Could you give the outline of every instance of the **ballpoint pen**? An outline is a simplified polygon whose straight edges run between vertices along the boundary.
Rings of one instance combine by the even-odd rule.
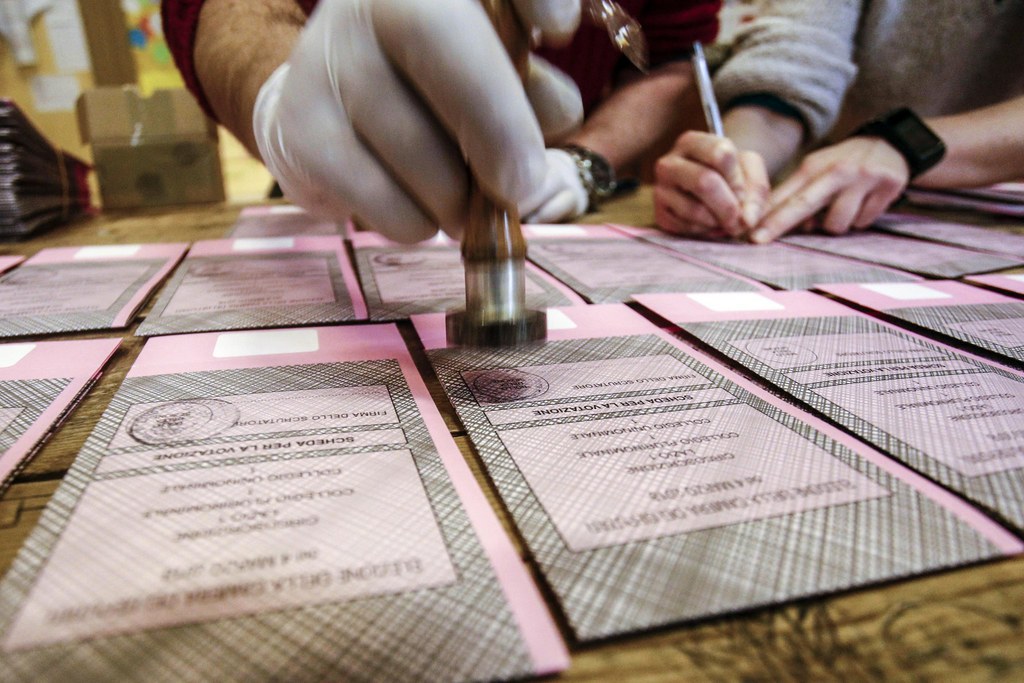
[[[724,130],[720,111],[714,91],[702,44],[697,40],[693,44],[693,58],[692,63],[698,90],[708,130],[715,136],[724,137]],[[749,228],[753,228],[758,221],[763,209],[763,201],[759,200],[756,195],[739,188],[736,193],[740,203],[742,220]]]
[[[693,44],[693,58],[692,63],[701,102],[709,132],[720,137],[724,135],[721,117],[717,101],[715,97],[712,83],[704,51],[701,42],[696,40]]]

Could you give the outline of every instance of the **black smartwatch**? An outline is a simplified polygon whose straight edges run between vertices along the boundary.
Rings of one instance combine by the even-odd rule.
[[[945,154],[946,148],[942,140],[910,109],[905,107],[893,111],[858,128],[852,135],[857,136],[877,136],[886,141],[902,155],[908,164],[911,180],[938,164]]]
[[[588,210],[594,210],[605,200],[613,195],[617,187],[617,180],[611,164],[600,154],[582,146],[569,144],[559,147],[571,156],[576,166],[582,183],[588,195],[589,203]]]

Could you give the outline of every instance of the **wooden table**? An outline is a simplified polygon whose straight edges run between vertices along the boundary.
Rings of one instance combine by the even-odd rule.
[[[889,679],[940,680],[1024,680],[1024,556],[826,597],[698,622],[587,646],[572,645],[572,667],[560,677],[566,680],[866,680]],[[142,340],[133,336],[134,325],[126,330],[93,334],[65,335],[61,338],[124,336],[124,342],[95,387],[0,499],[0,574],[6,571],[141,348]],[[5,245],[0,252],[30,256],[45,247],[192,240],[223,238],[236,217],[240,207],[219,206],[114,213],[61,228],[22,244]],[[430,387],[445,419],[510,534],[523,549],[509,518],[480,469],[479,461],[435,379]],[[588,221],[650,225],[653,220],[649,189],[609,204],[603,212],[586,217]],[[1024,223],[1000,223],[1005,230],[1024,231]],[[412,343],[417,362],[426,368],[426,361]],[[407,323],[402,330],[413,339]]]

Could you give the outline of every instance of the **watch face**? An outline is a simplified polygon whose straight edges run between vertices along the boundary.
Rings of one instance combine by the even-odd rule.
[[[563,149],[572,156],[579,169],[581,178],[589,196],[592,206],[598,202],[611,196],[616,188],[616,181],[614,171],[609,162],[602,156],[594,151],[578,145],[565,145]]]
[[[919,154],[926,155],[944,143],[925,125],[914,115],[907,110],[903,115],[895,117],[889,122],[896,133],[908,146]]]
[[[881,137],[903,155],[907,162],[911,178],[916,177],[936,165],[945,155],[945,144],[910,108],[901,108],[880,119],[870,122],[861,129],[862,134],[876,135]]]
[[[600,197],[604,198],[611,195],[614,190],[615,184],[614,174],[609,163],[601,156],[594,154],[590,157],[591,170],[595,186],[595,193]]]

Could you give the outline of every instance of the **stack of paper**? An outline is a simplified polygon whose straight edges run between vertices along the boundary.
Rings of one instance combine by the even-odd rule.
[[[876,221],[877,226],[889,232],[936,242],[950,244],[976,250],[1000,254],[1018,258],[1024,258],[1024,234],[1014,234],[999,230],[960,223],[930,219],[917,216],[891,213],[883,216]]]
[[[28,120],[13,101],[0,97],[0,239],[23,238],[49,227],[66,222],[91,210],[89,190],[86,180],[89,168],[84,162],[54,147]]]
[[[987,187],[964,189],[947,189],[941,190],[930,188],[908,187],[904,194],[909,202],[916,205],[948,209],[965,209],[1000,215],[1017,216],[1024,216],[1024,182],[1008,182]]]
[[[793,235],[783,238],[783,242],[824,252],[939,278],[954,278],[969,274],[983,273],[1021,265],[1024,259],[968,249],[935,242],[896,236],[873,231],[864,231],[838,236],[817,234],[809,235]]]

